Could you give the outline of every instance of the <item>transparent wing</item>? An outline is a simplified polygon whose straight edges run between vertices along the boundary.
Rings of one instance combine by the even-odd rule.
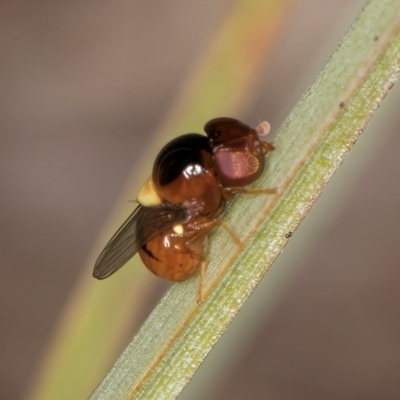
[[[165,205],[158,207],[146,207],[139,205],[128,218],[111,239],[99,256],[94,266],[93,276],[98,279],[105,279],[122,267],[130,258],[132,258],[143,245],[156,236],[169,230],[176,224],[185,222],[188,218],[188,213],[185,208],[169,205]]]

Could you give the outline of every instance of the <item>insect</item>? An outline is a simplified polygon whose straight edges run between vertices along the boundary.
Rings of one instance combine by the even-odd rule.
[[[242,243],[220,217],[227,203],[236,193],[265,194],[275,194],[275,189],[248,190],[243,187],[258,179],[264,170],[266,154],[275,148],[269,143],[261,141],[259,137],[269,133],[269,123],[263,122],[255,130],[235,119],[223,117],[210,120],[204,127],[206,135],[191,133],[180,136],[167,143],[161,150],[155,160],[151,177],[146,182],[140,191],[138,197],[139,205],[115,234],[98,257],[94,269],[93,276],[99,279],[107,278],[119,269],[138,252],[145,266],[157,276],[172,281],[184,281],[200,270],[198,297],[200,303],[203,299],[203,287],[206,265],[207,236],[214,227],[222,225],[240,247]]]

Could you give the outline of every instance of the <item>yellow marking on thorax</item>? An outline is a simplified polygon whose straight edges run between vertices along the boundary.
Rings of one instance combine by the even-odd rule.
[[[145,182],[145,183],[139,192],[138,197],[138,202],[144,206],[149,207],[160,205],[162,202],[161,198],[159,196],[156,191],[154,183],[151,177]]]

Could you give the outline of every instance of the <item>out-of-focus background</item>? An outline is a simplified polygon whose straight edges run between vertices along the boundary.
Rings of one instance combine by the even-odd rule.
[[[0,175],[1,198],[0,219],[0,349],[0,399],[18,399],[26,394],[64,308],[103,227],[122,190],[151,136],[168,113],[188,74],[198,63],[233,2],[229,0],[190,2],[175,0],[166,2],[91,0],[64,2],[2,1],[0,17]],[[296,233],[275,265],[181,397],[185,399],[240,399],[247,398],[258,399],[400,399],[400,248],[399,116],[400,89],[396,86],[373,121],[302,226]],[[312,82],[365,4],[363,0],[345,1],[298,0],[290,2],[285,18],[252,98],[246,100],[240,118],[254,126],[262,119],[268,119],[275,132],[305,90]],[[282,289],[271,300],[267,312],[258,299],[258,293],[269,289],[268,279],[278,279]],[[248,323],[245,316],[257,311],[258,325]],[[219,377],[206,384],[210,370]],[[229,363],[220,362],[228,353],[232,356]],[[273,278],[284,270],[284,278]],[[162,282],[155,289],[166,288]]]

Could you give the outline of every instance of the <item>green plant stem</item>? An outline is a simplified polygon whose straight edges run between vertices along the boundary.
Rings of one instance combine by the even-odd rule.
[[[232,203],[226,216],[226,222],[237,230],[248,246],[241,254],[225,233],[219,229],[211,236],[205,295],[205,302],[201,305],[196,304],[197,278],[175,285],[159,304],[132,342],[93,394],[89,399],[169,399],[177,396],[248,297],[287,243],[289,234],[294,231],[308,212],[334,172],[339,166],[398,77],[400,69],[400,2],[396,0],[374,0],[369,3],[320,76],[283,125],[275,142],[276,150],[268,158],[268,170],[258,183],[257,187],[278,187],[280,194],[266,198],[262,196],[240,196]]]

